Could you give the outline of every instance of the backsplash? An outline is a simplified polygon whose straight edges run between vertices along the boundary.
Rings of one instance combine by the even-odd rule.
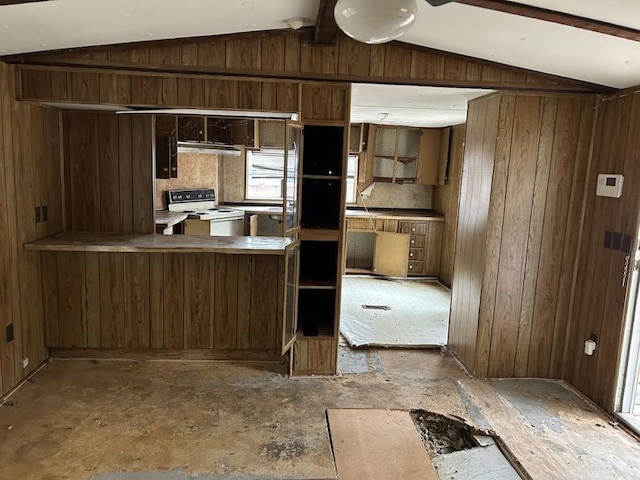
[[[429,185],[405,184],[397,184],[377,182],[373,184],[363,191],[364,204],[361,198],[357,198],[357,205],[372,208],[380,208],[431,209],[432,203],[433,187]]]
[[[178,152],[178,158],[177,162],[178,172],[178,178],[166,179],[156,179],[156,193],[155,204],[157,210],[166,209],[166,199],[165,192],[169,190],[197,188],[214,188],[217,195],[219,186],[218,177],[218,167],[219,161],[217,155],[193,153]]]

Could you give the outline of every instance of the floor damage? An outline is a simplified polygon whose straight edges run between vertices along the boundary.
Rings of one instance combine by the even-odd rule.
[[[288,378],[280,367],[247,364],[186,361],[117,361],[57,360],[46,366],[0,408],[0,480],[210,480],[337,479],[326,418],[327,409],[423,410],[463,421],[477,429],[490,428],[501,438],[534,479],[614,478],[619,479],[640,479],[640,445],[622,430],[609,426],[609,419],[560,383],[540,380],[479,380],[468,378],[449,354],[438,350],[389,350],[341,351],[341,359],[350,357],[341,376]],[[433,457],[434,464],[442,470],[437,459],[479,450],[471,449]]]

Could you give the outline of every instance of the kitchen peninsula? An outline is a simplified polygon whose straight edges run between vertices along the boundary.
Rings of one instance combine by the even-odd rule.
[[[106,233],[66,232],[25,244],[25,249],[41,252],[43,299],[46,312],[46,344],[53,356],[65,356],[143,358],[174,358],[275,361],[284,363],[283,355],[292,340],[294,277],[297,242],[285,237],[231,237]]]

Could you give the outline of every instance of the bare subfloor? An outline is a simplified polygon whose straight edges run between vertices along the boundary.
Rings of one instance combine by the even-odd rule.
[[[438,351],[382,350],[353,352],[343,347],[341,354],[342,376],[330,378],[288,378],[265,367],[217,363],[158,361],[154,362],[59,360],[50,363],[0,408],[0,480],[90,480],[336,479],[326,423],[325,408],[423,409],[461,417],[478,426],[495,428],[535,479],[616,478],[640,478],[640,446],[629,435],[610,426],[607,419],[559,383],[543,381],[485,381],[468,379],[449,356]]]

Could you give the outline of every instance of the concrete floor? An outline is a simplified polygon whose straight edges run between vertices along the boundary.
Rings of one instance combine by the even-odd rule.
[[[464,418],[478,426],[490,426],[500,434],[534,478],[572,479],[581,478],[640,478],[640,446],[624,432],[610,427],[605,416],[558,383],[541,381],[498,382],[468,379],[448,354],[426,350],[351,351],[342,346],[341,359],[342,376],[325,378],[288,378],[272,368],[243,364],[165,361],[115,361],[57,360],[46,366],[0,408],[0,480],[89,480],[336,479],[325,415],[325,408],[354,408],[423,409]]]

